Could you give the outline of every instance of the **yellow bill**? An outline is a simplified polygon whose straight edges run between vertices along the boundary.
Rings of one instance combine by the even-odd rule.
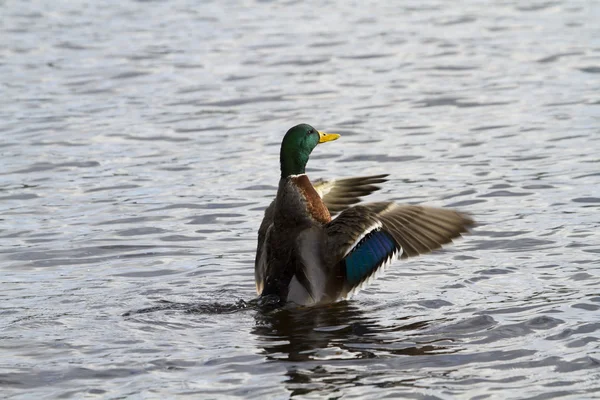
[[[318,130],[319,136],[319,142],[317,143],[322,143],[330,141],[333,141],[339,138],[340,136],[339,134],[331,133],[327,133],[319,131]]]

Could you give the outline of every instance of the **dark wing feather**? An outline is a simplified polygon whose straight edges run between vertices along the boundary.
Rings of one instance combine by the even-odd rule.
[[[259,262],[263,251],[268,229],[272,225],[274,216],[275,201],[272,201],[265,211],[263,219],[259,228],[258,235],[257,249],[255,259],[255,281],[257,293],[260,295],[264,287],[264,283],[266,276],[266,263],[262,264]]]
[[[339,284],[340,297],[344,297],[350,292],[359,288],[383,266],[396,255],[405,258],[427,253],[436,249],[458,237],[475,223],[470,217],[457,211],[423,206],[403,205],[387,202],[367,204],[348,208],[326,226],[328,239],[327,248],[333,263],[340,269],[339,275],[345,278]]]
[[[339,179],[326,181],[322,180],[314,181],[313,186],[322,199],[331,214],[334,215],[346,209],[350,206],[359,202],[361,197],[368,195],[381,188],[376,185],[387,181],[387,174]]]

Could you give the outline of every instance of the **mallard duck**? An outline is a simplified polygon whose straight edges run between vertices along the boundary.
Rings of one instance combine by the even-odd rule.
[[[376,185],[385,182],[387,175],[375,175],[311,183],[304,170],[311,154],[316,145],[338,139],[341,135],[321,132],[306,124],[300,124],[289,129],[283,138],[280,154],[281,177],[276,197],[266,210],[258,234],[258,243],[255,261],[255,275],[256,289],[259,296],[276,296],[280,303],[303,306],[309,306],[334,302],[351,296],[394,259],[411,257],[430,252],[458,237],[474,223],[470,217],[457,211],[416,205],[400,205],[393,202],[377,202],[355,205],[362,197],[380,189]]]

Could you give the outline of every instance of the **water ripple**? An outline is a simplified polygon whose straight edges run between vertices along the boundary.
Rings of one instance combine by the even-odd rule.
[[[308,398],[593,398],[598,396],[600,283],[598,135],[598,18],[591,2],[544,1],[368,3],[359,8],[339,1],[320,3],[211,2],[199,7],[183,0],[119,2],[49,2],[3,3],[0,42],[2,161],[0,185],[0,317],[0,385],[6,398],[171,398],[175,397]],[[257,228],[278,184],[281,135],[291,126],[303,122],[343,135],[338,142],[317,147],[307,167],[311,179],[387,173],[391,180],[369,198],[457,208],[473,215],[479,226],[445,250],[394,264],[382,278],[351,300],[312,309],[279,309],[277,299],[256,303],[253,273]]]

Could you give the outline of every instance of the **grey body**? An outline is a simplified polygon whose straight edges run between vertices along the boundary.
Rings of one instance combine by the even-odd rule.
[[[256,262],[256,274],[257,288],[262,285],[261,295],[278,295],[282,301],[306,305],[318,303],[325,292],[321,284],[329,279],[326,275],[332,269],[327,269],[326,251],[327,243],[324,225],[314,219],[308,212],[306,199],[288,177],[280,180],[277,197],[265,212],[265,217],[259,231],[259,238]]]

